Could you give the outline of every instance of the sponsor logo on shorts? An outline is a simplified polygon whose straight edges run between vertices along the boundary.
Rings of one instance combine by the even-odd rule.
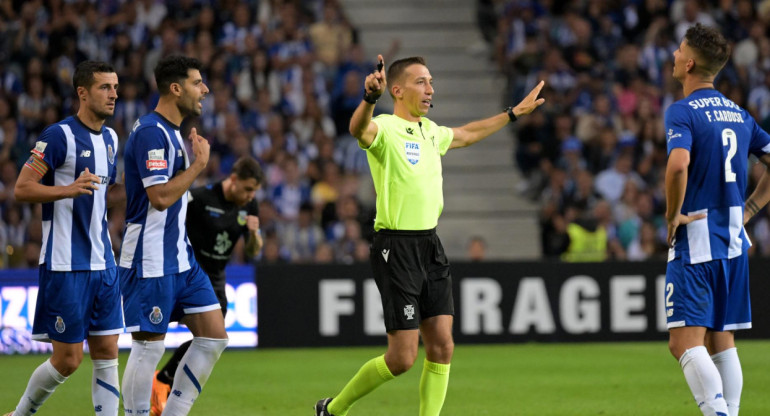
[[[151,323],[156,325],[161,323],[163,320],[163,315],[161,310],[159,306],[154,306],[152,311],[150,315],[149,314],[149,319]]]
[[[404,313],[406,317],[407,320],[413,320],[415,311],[413,305],[406,305],[404,308]]]
[[[387,249],[383,249],[382,251],[382,255],[386,263],[388,262],[389,252],[389,250]]]
[[[55,326],[55,330],[59,333],[64,333],[66,329],[66,326],[61,316],[57,316],[56,319]]]

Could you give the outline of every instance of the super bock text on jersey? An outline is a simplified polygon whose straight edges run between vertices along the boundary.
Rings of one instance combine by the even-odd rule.
[[[677,147],[690,151],[690,164],[688,170],[688,181],[681,213],[687,215],[706,214],[706,219],[692,222],[677,229],[674,248],[669,252],[669,260],[681,257],[685,264],[695,264],[720,259],[732,259],[743,253],[751,246],[743,226],[743,213],[747,178],[749,153],[759,157],[770,152],[770,137],[746,111],[714,89],[700,89],[670,106],[665,115],[665,124],[668,153]]]
[[[116,153],[118,146],[117,134],[111,128],[102,127],[101,131],[94,131],[87,127],[76,117],[72,116],[45,128],[31,153],[46,163],[49,169],[42,178],[41,183],[48,186],[66,186],[72,184],[87,169],[101,179],[99,188],[90,195],[82,195],[76,198],[68,198],[42,204],[42,223],[43,237],[39,263],[51,271],[102,270],[115,266],[107,225],[107,188],[116,180]],[[26,166],[41,174],[43,170],[35,158],[31,157]]]

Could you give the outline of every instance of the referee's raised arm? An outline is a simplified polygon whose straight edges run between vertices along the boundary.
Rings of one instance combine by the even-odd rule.
[[[378,128],[376,124],[372,122],[372,118],[375,105],[377,101],[386,89],[387,86],[384,61],[381,53],[378,57],[378,64],[377,69],[367,76],[365,80],[365,92],[361,102],[352,115],[349,127],[350,134],[357,138],[361,145],[366,148],[370,146],[377,134]]]

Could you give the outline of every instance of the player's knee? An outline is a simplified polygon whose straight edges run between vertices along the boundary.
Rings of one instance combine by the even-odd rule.
[[[386,354],[386,363],[391,373],[395,376],[397,376],[406,372],[411,368],[416,360],[417,352],[407,351],[402,351],[394,354]]]
[[[432,362],[445,363],[450,362],[453,354],[454,348],[454,342],[450,339],[439,343],[433,344],[425,347],[427,359]]]
[[[51,358],[51,363],[54,367],[62,376],[67,377],[74,373],[77,369],[81,363],[83,358],[81,354],[63,354],[58,356]]]
[[[673,339],[669,339],[668,347],[670,352],[675,359],[679,360],[682,355],[684,354],[685,350],[680,344]]]

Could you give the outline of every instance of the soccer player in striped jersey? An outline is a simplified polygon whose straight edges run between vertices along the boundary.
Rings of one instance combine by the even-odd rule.
[[[119,272],[123,296],[126,330],[132,334],[133,341],[123,380],[124,414],[149,414],[151,391],[155,369],[164,351],[164,339],[170,321],[181,321],[195,335],[191,345],[179,364],[164,415],[187,415],[228,342],[219,301],[208,277],[196,261],[186,233],[187,192],[194,180],[207,166],[210,144],[193,129],[190,135],[194,160],[189,158],[180,133],[180,125],[186,116],[200,116],[202,106],[201,102],[209,91],[200,74],[200,61],[182,56],[169,56],[160,60],[154,71],[160,98],[154,112],[138,119],[124,149],[127,204],[125,229],[119,264]]]
[[[14,191],[17,201],[43,204],[43,242],[40,255],[39,286],[33,329],[33,340],[52,342],[53,355],[34,371],[20,401],[12,415],[21,416],[34,414],[44,402],[79,366],[83,357],[83,341],[87,338],[93,363],[92,396],[95,411],[102,415],[117,415],[119,402],[118,353],[117,341],[123,327],[117,271],[109,237],[106,217],[108,202],[120,201],[123,188],[115,184],[116,172],[115,156],[118,148],[118,139],[114,130],[104,126],[105,119],[113,115],[117,96],[118,78],[112,66],[103,62],[86,61],[77,66],[72,80],[80,103],[77,115],[68,117],[44,130],[19,175]]]
[[[750,244],[743,227],[749,153],[755,155],[766,165],[770,165],[770,137],[746,111],[714,89],[714,79],[729,57],[728,43],[718,30],[698,24],[689,28],[674,55],[673,77],[682,83],[685,98],[671,105],[664,117],[669,152],[665,180],[667,208],[666,216],[670,249],[666,275],[665,296],[670,351],[679,362],[695,400],[704,415],[738,416],[742,383],[742,372],[734,340],[734,330],[751,328],[747,250]]]

